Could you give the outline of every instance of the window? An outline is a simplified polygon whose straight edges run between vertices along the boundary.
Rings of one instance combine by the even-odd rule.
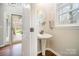
[[[79,4],[77,3],[61,3],[57,4],[57,17],[58,15],[57,19],[57,23],[60,24],[79,24]]]

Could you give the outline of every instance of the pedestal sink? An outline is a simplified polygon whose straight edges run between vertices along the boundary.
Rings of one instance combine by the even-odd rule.
[[[49,40],[52,36],[52,35],[45,33],[43,34],[38,34],[38,37],[41,41],[41,45],[42,51],[42,55],[45,56],[45,50],[46,44],[46,40]]]

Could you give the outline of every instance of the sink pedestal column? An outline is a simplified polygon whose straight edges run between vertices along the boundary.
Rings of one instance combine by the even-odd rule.
[[[46,39],[42,39],[44,40],[41,40],[41,43],[42,55],[45,56],[45,52],[46,44]]]
[[[41,45],[42,51],[42,55],[45,56],[45,52],[46,44],[46,40],[50,39],[52,36],[52,35],[44,33],[45,34],[38,34],[38,37],[41,41]]]

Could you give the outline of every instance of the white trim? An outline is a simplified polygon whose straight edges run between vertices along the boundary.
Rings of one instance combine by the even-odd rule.
[[[4,47],[5,46],[10,45],[10,43],[6,43],[2,45],[0,45],[0,47]]]
[[[4,44],[2,45],[0,45],[0,48],[6,46]]]
[[[61,56],[61,55],[52,49],[51,48],[47,48],[44,50],[49,50],[53,52],[55,55],[60,56]]]
[[[55,27],[68,27],[75,26],[79,26],[79,24],[55,24]]]
[[[55,55],[60,56],[61,56],[61,55],[50,48],[46,48],[45,50],[49,50],[55,54]],[[37,54],[41,53],[43,51],[38,51]]]
[[[43,51],[39,51],[38,50],[37,55],[41,53]]]
[[[75,25],[69,26],[71,25],[67,26],[69,25],[62,25],[64,26],[60,25],[62,26],[58,25],[60,26],[55,26],[55,29],[62,30],[79,30],[79,25]]]

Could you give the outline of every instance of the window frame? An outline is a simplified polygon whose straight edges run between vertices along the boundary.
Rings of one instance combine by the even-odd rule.
[[[61,15],[64,15],[64,14],[70,13],[70,12],[77,11],[79,10],[79,7],[73,9],[73,7],[75,3],[71,3],[69,4],[69,3],[63,3],[63,5],[61,4],[62,6],[59,5],[56,7],[57,9],[56,9],[57,14],[56,15],[57,15],[57,21],[56,21],[56,25],[64,26],[64,25],[66,26],[67,25],[68,26],[69,25],[69,26],[79,26],[79,24],[78,23],[68,23],[66,24],[66,23],[63,23],[63,24],[61,23],[60,19],[61,20],[60,17]],[[59,10],[68,6],[70,6],[72,8],[66,12],[61,14],[59,14],[61,12]],[[73,18],[73,15],[72,14],[70,15]],[[73,20],[73,19],[71,21]],[[79,4],[79,3],[78,3]],[[79,5],[78,5],[79,6]],[[60,7],[59,6],[60,6]],[[69,19],[68,19],[69,20]]]

